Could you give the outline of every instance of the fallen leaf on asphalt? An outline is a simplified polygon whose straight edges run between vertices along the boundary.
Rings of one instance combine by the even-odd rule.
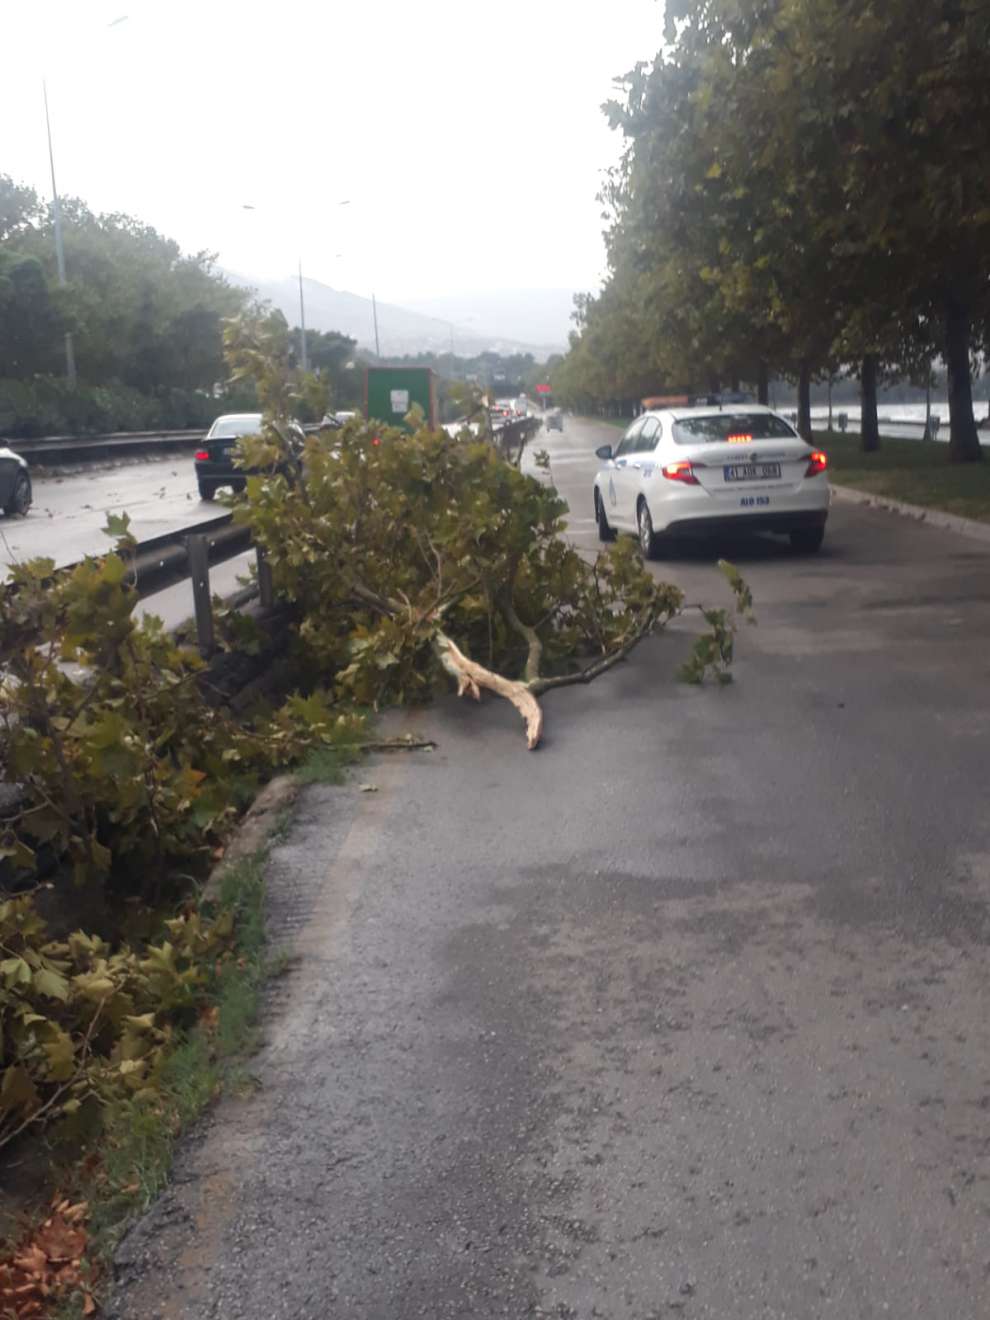
[[[359,792],[366,792],[370,793],[379,791],[376,785],[370,784],[363,784],[359,786]]]

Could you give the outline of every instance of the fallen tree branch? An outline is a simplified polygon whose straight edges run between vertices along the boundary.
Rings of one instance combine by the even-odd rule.
[[[480,701],[480,690],[484,688],[510,701],[517,709],[526,723],[528,748],[532,750],[538,746],[542,736],[543,714],[538,702],[527,684],[517,680],[510,680],[469,659],[445,633],[437,632],[434,641],[435,651],[442,665],[457,682],[459,696],[468,695]]]
[[[378,752],[401,750],[434,749],[438,745],[435,740],[427,739],[399,738],[395,739],[364,742],[331,744],[334,750]]]
[[[543,644],[539,636],[537,629],[523,622],[516,611],[512,600],[510,587],[499,600],[505,619],[513,629],[528,643],[528,653],[524,678],[526,684],[531,685],[539,679],[543,650]]]
[[[658,621],[655,614],[651,609],[626,640],[616,649],[597,659],[581,670],[568,674],[544,678],[538,678],[528,684],[531,691],[536,695],[558,688],[574,685],[587,684],[627,658],[636,645],[653,631]]]

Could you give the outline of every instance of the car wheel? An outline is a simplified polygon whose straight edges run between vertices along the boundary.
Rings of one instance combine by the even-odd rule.
[[[644,558],[648,560],[656,560],[659,556],[659,541],[653,529],[652,519],[645,499],[640,501],[637,517],[639,533],[639,543]]]
[[[212,483],[199,482],[198,486],[199,490],[200,498],[205,501],[214,501],[217,493],[217,486]]]
[[[4,507],[4,512],[10,516],[19,515],[26,515],[32,502],[32,489],[30,477],[27,473],[22,471],[18,476],[16,480],[8,502]]]
[[[799,553],[815,553],[822,547],[826,529],[822,526],[796,529],[790,532],[789,537],[792,548]]]
[[[603,501],[599,492],[595,491],[595,511],[599,540],[604,543],[615,541],[616,533],[609,523]]]

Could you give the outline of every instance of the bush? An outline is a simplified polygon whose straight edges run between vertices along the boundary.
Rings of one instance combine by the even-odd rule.
[[[84,435],[126,431],[206,428],[221,411],[253,410],[256,406],[253,388],[243,386],[218,398],[204,391],[165,389],[153,397],[116,382],[104,385],[69,384],[66,380],[51,376],[39,376],[26,380],[0,380],[0,437],[16,440],[49,435]]]

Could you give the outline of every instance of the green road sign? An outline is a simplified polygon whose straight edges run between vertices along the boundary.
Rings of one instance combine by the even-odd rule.
[[[365,375],[365,416],[407,431],[412,429],[404,420],[415,403],[422,409],[429,426],[436,428],[438,423],[435,378],[430,368],[395,367],[367,367]]]

